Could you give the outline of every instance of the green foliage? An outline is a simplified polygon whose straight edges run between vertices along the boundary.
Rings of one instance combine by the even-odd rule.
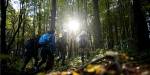
[[[0,53],[0,59],[9,59],[11,57],[9,55],[3,54]]]
[[[4,54],[0,54],[0,59],[3,60],[7,60],[7,65],[10,70],[11,71],[15,70],[13,71],[17,70],[15,71],[20,71],[23,64],[21,61],[21,59],[15,56],[16,57],[13,57],[9,55]]]
[[[36,75],[45,75],[45,73],[43,72],[39,72],[41,73],[37,73]]]
[[[71,65],[69,66],[75,67],[80,66],[82,62],[81,59],[81,57],[79,56],[75,57],[74,57],[69,64]]]
[[[15,70],[21,71],[22,65],[23,67],[23,62],[20,61],[23,61],[19,58],[16,58],[16,60],[12,62],[11,66],[10,64],[10,68],[17,69]],[[13,57],[13,59],[14,59],[14,58]]]

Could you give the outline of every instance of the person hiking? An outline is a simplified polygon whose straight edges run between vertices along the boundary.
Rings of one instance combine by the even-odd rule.
[[[65,31],[62,35],[62,37],[58,38],[57,43],[57,49],[59,52],[60,59],[59,57],[58,61],[61,61],[61,65],[64,66],[65,65],[65,61],[67,53],[66,49],[67,50],[68,43],[67,42],[67,33]]]
[[[38,43],[39,43],[41,50],[41,54],[40,54],[42,59],[37,66],[38,70],[40,68],[42,64],[46,63],[46,65],[44,69],[46,71],[47,71],[53,68],[54,62],[54,52],[56,48],[55,47],[55,36],[54,31],[48,31],[48,32],[42,35],[41,36],[39,39]]]
[[[81,53],[80,51],[82,64],[83,65],[85,61],[85,53],[88,52],[84,50],[88,47],[89,42],[88,44],[88,36],[86,32],[84,31],[83,31],[79,34],[78,38],[79,36],[79,46]]]
[[[24,56],[23,60],[24,58],[23,67],[21,69],[23,72],[26,66],[33,57],[35,61],[34,62],[34,66],[37,66],[39,58],[38,60],[38,43],[37,43],[39,39],[39,37],[38,36],[34,36],[32,37],[26,41],[24,46],[26,51],[25,52]]]

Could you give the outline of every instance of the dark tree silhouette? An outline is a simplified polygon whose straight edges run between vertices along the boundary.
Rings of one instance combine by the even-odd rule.
[[[52,4],[51,17],[51,30],[55,31],[55,23],[56,11],[56,0],[52,0]]]
[[[7,1],[5,0],[1,0],[1,53],[4,54],[8,54],[8,51],[6,49],[6,12],[8,0]],[[0,75],[2,75],[7,72],[7,63],[6,65],[7,61],[6,59],[2,59],[0,62],[0,72],[1,70]]]
[[[1,52],[7,54],[6,45],[6,34],[5,36],[6,32],[6,8],[7,8],[6,4],[6,0],[1,0]]]
[[[138,44],[138,50],[141,51],[145,49],[148,49],[150,43],[149,42],[148,31],[145,19],[144,12],[142,9],[141,1],[139,0],[135,0],[133,1],[133,5],[134,19],[134,25],[136,29],[137,37],[137,42],[138,40],[137,46]]]

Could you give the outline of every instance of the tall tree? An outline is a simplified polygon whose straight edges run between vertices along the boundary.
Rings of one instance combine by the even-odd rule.
[[[7,0],[1,0],[1,52],[5,54],[7,54],[8,51],[6,49],[6,14],[7,4],[6,6],[7,1],[6,3]]]
[[[38,20],[38,34],[41,34],[41,28],[42,30],[41,26],[42,28],[42,22],[41,24],[42,20],[41,22],[42,14],[41,12],[42,8],[42,4],[43,0],[38,0],[38,18],[37,16]]]
[[[139,51],[143,51],[144,49],[148,49],[150,42],[148,41],[150,41],[148,37],[148,31],[147,26],[145,20],[144,13],[142,9],[141,1],[139,0],[133,0],[133,6],[134,20],[134,25],[136,28],[137,37],[138,45],[139,48],[138,49]]]
[[[8,54],[8,50],[6,50],[6,11],[8,3],[8,0],[1,0],[1,53],[6,54]],[[6,74],[7,70],[7,60],[6,59],[2,59],[1,61],[0,59],[0,66],[1,64],[0,69],[0,74],[3,75],[1,74]]]
[[[93,0],[93,8],[94,12],[93,15],[94,17],[93,22],[94,26],[92,27],[94,27],[93,32],[94,30],[95,38],[96,38],[95,41],[95,47],[98,48],[102,48],[103,47],[102,36],[102,32],[101,28],[102,30],[101,26],[99,16],[100,18],[99,11],[99,4],[98,6],[99,0]]]
[[[55,31],[55,23],[56,17],[55,19],[56,15],[56,0],[52,0],[51,4],[52,3],[51,18],[51,30],[54,31]]]

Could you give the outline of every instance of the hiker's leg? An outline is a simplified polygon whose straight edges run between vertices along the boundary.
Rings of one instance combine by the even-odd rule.
[[[42,59],[37,66],[39,68],[42,64],[46,62],[47,57],[46,53],[47,53],[44,46],[43,46],[41,50],[41,54],[40,55]]]
[[[82,66],[84,63],[84,52],[82,47],[81,49],[81,56]]]
[[[51,70],[53,69],[54,63],[54,57],[53,53],[50,53],[47,58],[46,66],[45,69],[46,71]]]
[[[38,57],[34,57],[34,64],[33,68],[36,73],[39,69],[38,64],[38,62],[39,61]]]
[[[52,51],[53,50],[48,47],[46,50],[47,56],[47,58],[45,70],[48,71],[48,70],[52,70],[54,63],[54,52]]]
[[[34,63],[35,68],[38,64],[39,59],[36,55],[36,57],[34,57],[35,62]]]
[[[62,57],[62,60],[61,65],[64,66],[65,62],[65,58],[66,54],[65,49],[62,49],[62,55],[61,53]]]
[[[26,52],[23,65],[22,70],[24,70],[26,66],[32,57],[30,53],[31,52]]]
[[[33,55],[35,62],[34,63],[34,67],[36,67],[38,63],[39,59],[38,56],[38,49],[34,50],[34,57]]]
[[[37,68],[40,68],[42,64],[46,62],[46,58],[44,57],[42,57],[42,59],[37,66]]]

